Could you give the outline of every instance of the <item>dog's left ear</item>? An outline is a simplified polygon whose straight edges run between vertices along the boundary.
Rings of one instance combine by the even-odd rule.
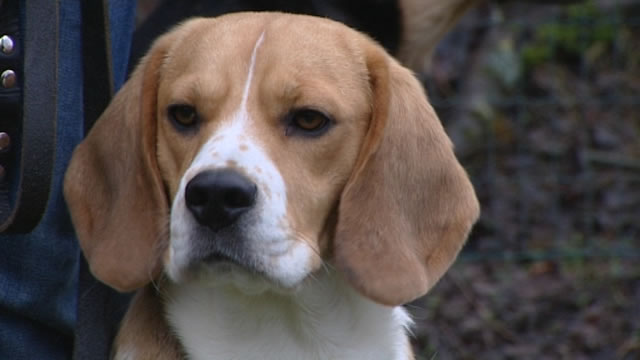
[[[132,75],[105,110],[82,143],[75,149],[65,177],[64,193],[80,245],[94,275],[103,282],[120,291],[132,291],[148,283],[161,272],[162,264],[161,260],[162,250],[166,245],[169,205],[158,167],[156,155],[157,127],[157,97],[162,65],[171,46],[177,42],[185,28],[191,24],[193,20],[158,38]]]
[[[367,62],[372,90],[372,118],[353,172],[341,196],[334,245],[335,264],[359,292],[375,301],[387,305],[399,305],[410,301],[426,293],[448,269],[457,255],[479,213],[479,205],[472,186],[464,170],[455,157],[453,147],[432,107],[428,103],[422,86],[410,72],[401,66],[380,48],[372,45],[367,51]]]

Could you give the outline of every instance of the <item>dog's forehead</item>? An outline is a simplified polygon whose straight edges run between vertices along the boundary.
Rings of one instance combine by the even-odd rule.
[[[233,14],[211,19],[200,19],[186,24],[179,30],[183,33],[166,56],[161,73],[159,96],[159,106],[163,107],[171,103],[187,103],[195,105],[202,116],[208,119],[218,119],[215,126],[229,119],[240,105],[246,85],[250,85],[246,102],[250,112],[254,115],[261,113],[262,119],[279,117],[293,106],[313,106],[342,119],[353,119],[368,111],[370,100],[370,86],[363,45],[367,40],[362,34],[330,20],[300,15],[264,13],[257,13],[244,16]],[[247,83],[250,68],[252,72],[252,80]]]
[[[268,13],[239,14],[232,14],[212,19],[205,19],[184,25],[182,37],[178,39],[168,54],[164,65],[168,73],[178,75],[186,73],[205,73],[223,68],[225,73],[215,75],[235,78],[245,71],[258,38],[265,37],[260,49],[260,65],[266,68],[280,67],[298,71],[315,72],[330,77],[340,78],[353,71],[355,67],[364,65],[360,52],[359,45],[365,38],[359,33],[331,20],[300,15]]]

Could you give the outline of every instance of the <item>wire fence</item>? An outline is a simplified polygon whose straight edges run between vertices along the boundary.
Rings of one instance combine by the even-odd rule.
[[[470,173],[482,205],[483,213],[462,255],[462,260],[536,260],[595,257],[640,258],[640,81],[640,1],[603,1],[580,2],[567,6],[551,6],[517,2],[501,5],[488,2],[466,17],[440,46],[425,81],[430,98],[456,145],[459,158]]]

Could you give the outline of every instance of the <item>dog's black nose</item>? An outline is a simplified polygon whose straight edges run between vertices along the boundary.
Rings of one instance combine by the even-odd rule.
[[[229,169],[202,172],[191,179],[187,185],[185,191],[186,206],[191,212],[200,224],[204,225],[216,230],[232,224],[239,216],[253,207],[256,200],[257,187],[255,183],[236,171]]]

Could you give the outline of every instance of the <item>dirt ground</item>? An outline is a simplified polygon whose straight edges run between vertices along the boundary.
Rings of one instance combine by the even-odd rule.
[[[415,348],[420,359],[640,359],[640,264],[635,260],[611,260],[577,259],[571,260],[518,263],[510,262],[458,262],[427,296],[408,306],[416,319]]]
[[[419,359],[640,359],[640,133],[640,1],[588,1],[569,6],[549,6],[512,2],[506,5],[487,2],[469,14],[440,47],[433,64],[423,75],[430,96],[456,145],[458,156],[471,174],[484,212],[460,259],[428,295],[409,306],[416,319],[415,348]]]

